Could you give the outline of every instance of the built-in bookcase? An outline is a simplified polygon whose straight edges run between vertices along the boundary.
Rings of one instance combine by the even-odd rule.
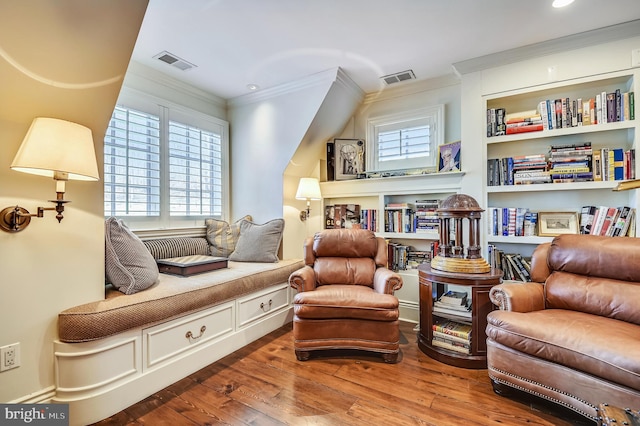
[[[483,205],[487,207],[524,207],[536,212],[575,212],[579,214],[584,205],[629,206],[638,209],[638,199],[635,190],[618,192],[612,190],[618,184],[616,180],[581,182],[488,186],[489,173],[485,173],[483,186],[485,197]],[[552,145],[579,145],[590,141],[594,151],[604,148],[622,148],[626,150],[637,150],[638,127],[640,120],[635,113],[636,118],[632,120],[586,125],[507,135],[489,136],[485,131],[482,138],[485,149],[485,159],[512,157],[545,153],[548,160],[549,150]],[[535,110],[541,101],[560,98],[587,99],[603,92],[640,93],[638,70],[623,71],[531,87],[483,96],[485,110],[504,108],[506,113]],[[490,236],[488,222],[485,227],[485,246],[493,244],[507,252],[516,252],[528,257],[539,243],[549,241],[554,237],[528,236]],[[637,165],[633,164],[635,176],[639,177]]]

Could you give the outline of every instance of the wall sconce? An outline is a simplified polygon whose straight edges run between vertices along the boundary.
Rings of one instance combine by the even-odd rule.
[[[92,134],[90,129],[81,125],[64,120],[38,117],[34,119],[11,165],[11,169],[22,172],[51,177],[56,181],[56,200],[49,200],[57,205],[53,207],[37,207],[37,214],[32,214],[22,207],[17,206],[4,208],[0,213],[0,228],[7,232],[20,232],[28,226],[32,217],[44,217],[44,211],[53,210],[57,212],[56,217],[59,223],[63,218],[64,204],[70,201],[64,200],[65,186],[66,180],[74,180],[97,181],[99,177]]]
[[[307,200],[307,205],[306,210],[302,210],[300,213],[300,220],[305,221],[310,215],[310,200],[321,200],[321,193],[318,179],[314,178],[300,178],[299,184],[295,198],[299,200]]]

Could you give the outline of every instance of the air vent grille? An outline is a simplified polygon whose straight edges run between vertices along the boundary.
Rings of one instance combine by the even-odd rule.
[[[396,73],[387,75],[380,78],[388,85],[398,83],[409,80],[412,80],[416,78],[412,70],[407,70],[400,72]]]
[[[196,67],[196,65],[184,60],[169,52],[163,51],[152,58],[157,59],[175,67],[183,71],[189,70],[190,69]]]

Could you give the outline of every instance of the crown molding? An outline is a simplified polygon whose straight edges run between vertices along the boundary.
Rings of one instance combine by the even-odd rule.
[[[256,92],[245,94],[228,100],[228,107],[237,107],[270,99],[311,87],[313,87],[331,82],[338,82],[345,87],[349,88],[356,96],[360,92],[360,97],[364,97],[361,89],[346,75],[342,69],[338,67],[316,73],[294,81],[269,88],[260,90]]]
[[[529,45],[454,63],[452,66],[455,73],[459,76],[533,58],[567,51],[639,36],[640,32],[640,19],[567,36],[539,43]]]
[[[227,102],[225,99],[206,91],[180,81],[175,79],[168,75],[135,61],[131,61],[127,70],[127,74],[131,74],[155,83],[180,92],[185,93],[204,102],[213,104],[223,109],[227,107]],[[125,77],[125,86],[126,84],[126,75]]]

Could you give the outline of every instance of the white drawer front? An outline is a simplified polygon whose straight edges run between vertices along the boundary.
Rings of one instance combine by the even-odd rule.
[[[238,300],[238,326],[242,327],[260,318],[267,316],[289,306],[289,284],[283,284],[281,285],[272,287],[258,294],[253,294],[247,297]]]
[[[143,334],[145,342],[145,358],[147,367],[151,367],[178,354],[232,332],[234,328],[233,319],[233,301],[159,325],[144,330]]]

